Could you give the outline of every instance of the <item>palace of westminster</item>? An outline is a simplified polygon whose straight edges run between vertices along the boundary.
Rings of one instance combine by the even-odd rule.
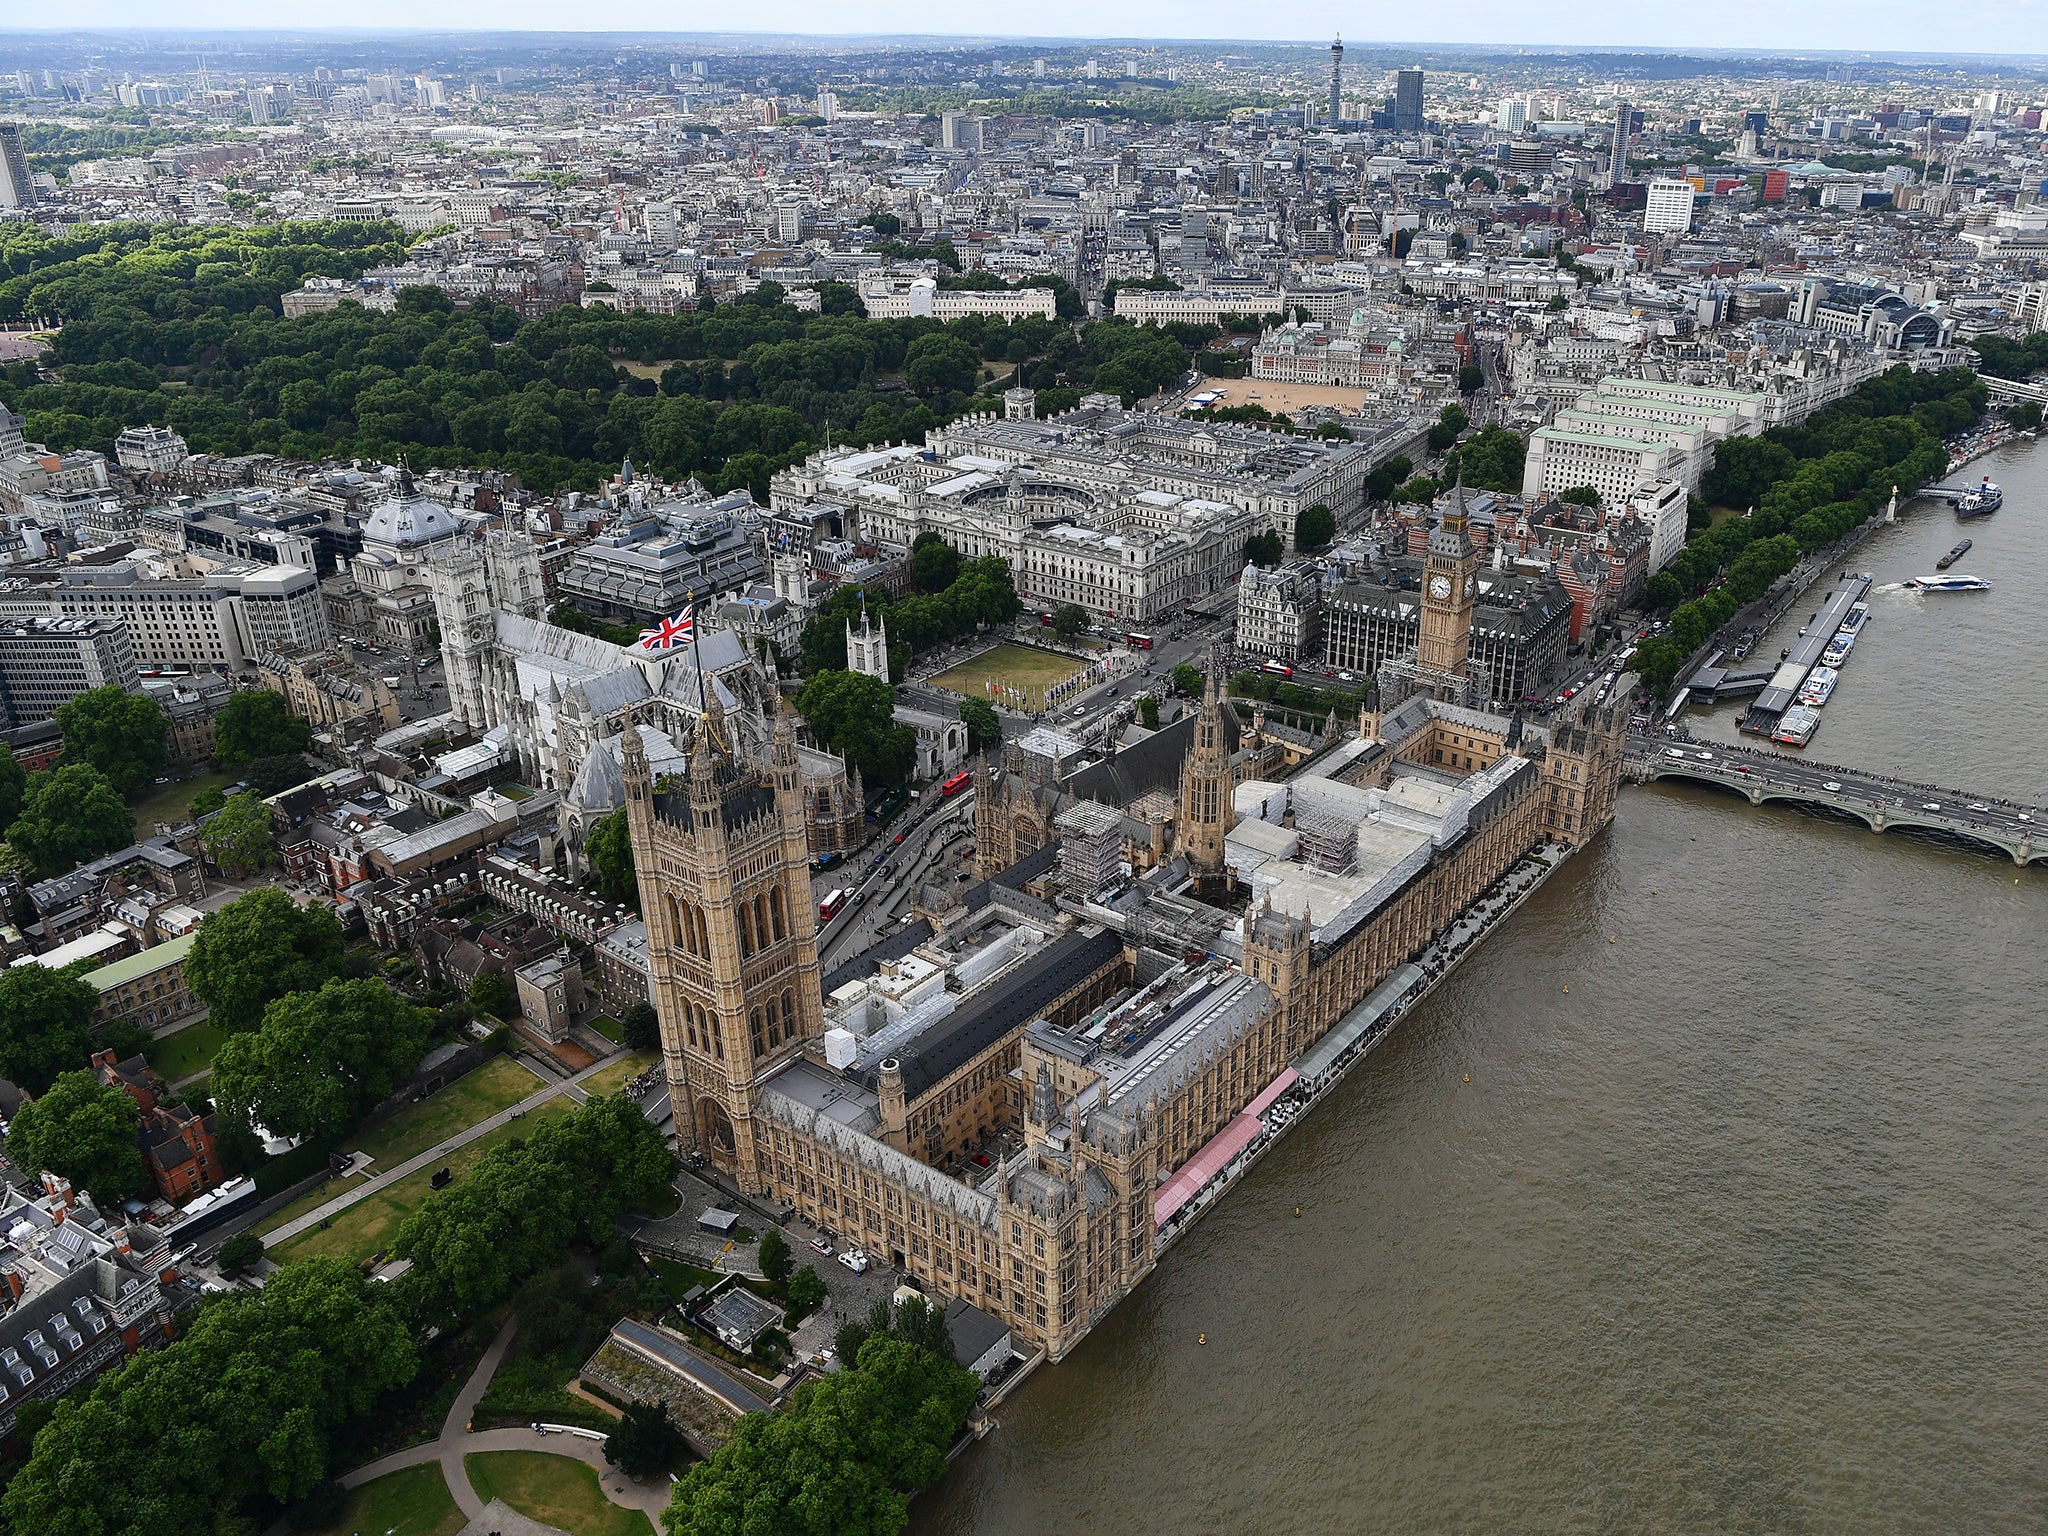
[[[1161,1242],[1280,1090],[1329,1067],[1333,1046],[1417,972],[1414,959],[1527,856],[1566,857],[1612,819],[1626,718],[1608,708],[1539,726],[1488,712],[1469,652],[1477,566],[1459,496],[1430,539],[1419,646],[1381,670],[1357,722],[1309,737],[1243,721],[1211,680],[1199,710],[1111,758],[1073,772],[1015,742],[975,773],[977,883],[916,892],[917,920],[829,974],[822,973],[810,887],[803,766],[788,710],[741,730],[717,688],[664,761],[650,760],[646,728],[623,731],[621,767],[678,1139],[748,1193],[898,1266],[930,1296],[971,1302],[1007,1323],[1020,1344],[1058,1359],[1149,1272]]]

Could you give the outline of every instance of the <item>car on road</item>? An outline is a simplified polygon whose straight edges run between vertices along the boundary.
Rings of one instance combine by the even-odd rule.
[[[1921,804],[1920,808],[1927,811],[1940,811],[1942,808],[1940,803],[1936,802],[1925,802]]]
[[[1706,751],[1699,751],[1696,756],[1702,761],[1713,761],[1713,754]]]
[[[856,1247],[845,1250],[837,1256],[839,1262],[857,1275],[865,1273],[870,1266],[871,1261],[864,1251]]]
[[[904,842],[906,834],[900,832],[894,836],[892,845],[900,845]]]
[[[1824,790],[1831,792],[1839,792],[1843,789],[1843,785],[1839,782],[1830,780],[1824,782],[1822,786]]]
[[[810,1239],[809,1247],[814,1251],[824,1256],[831,1257],[834,1252],[832,1244],[822,1237]]]
[[[2033,814],[2026,812],[2017,812],[2016,816],[2018,820],[2024,823],[2031,823],[2034,819]]]
[[[1973,803],[1967,808],[1971,811],[1980,813],[1989,811],[1989,805],[1982,803]]]
[[[1674,748],[1667,748],[1667,756],[1673,759],[1680,760],[1686,759],[1687,755],[1684,751]]]

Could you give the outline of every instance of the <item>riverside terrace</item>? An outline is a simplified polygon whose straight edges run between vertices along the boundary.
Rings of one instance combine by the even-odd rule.
[[[1994,848],[2021,866],[2048,858],[2048,809],[1796,759],[1779,753],[1632,737],[1624,751],[1625,773],[1637,785],[1678,777],[1742,793],[1754,806],[1777,800],[1859,820],[1873,831],[1911,831],[1949,843]]]

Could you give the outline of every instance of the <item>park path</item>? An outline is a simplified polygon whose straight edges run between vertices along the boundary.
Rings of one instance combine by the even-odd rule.
[[[401,1469],[431,1463],[439,1465],[450,1494],[468,1522],[480,1518],[486,1507],[470,1480],[464,1460],[469,1454],[517,1449],[570,1457],[593,1467],[606,1498],[618,1507],[641,1510],[658,1529],[673,1486],[664,1480],[641,1484],[604,1460],[602,1441],[555,1431],[544,1436],[527,1427],[468,1432],[472,1416],[508,1350],[516,1332],[516,1316],[506,1322],[455,1399],[436,1440],[396,1452],[344,1474],[338,1482],[349,1490]]]
[[[615,1057],[598,1062],[571,1077],[549,1082],[534,1094],[478,1122],[358,1186],[266,1234],[263,1238],[266,1248],[275,1247],[307,1231],[371,1195],[441,1160],[449,1153],[518,1118],[564,1093],[580,1104],[589,1098],[579,1084],[611,1063]]]

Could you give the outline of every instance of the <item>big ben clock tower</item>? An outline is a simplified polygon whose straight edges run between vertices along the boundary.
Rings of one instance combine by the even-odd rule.
[[[1416,661],[1424,671],[1457,679],[1462,691],[1470,652],[1473,609],[1476,601],[1478,558],[1468,532],[1468,515],[1460,477],[1451,502],[1431,536],[1425,561],[1424,590]]]

